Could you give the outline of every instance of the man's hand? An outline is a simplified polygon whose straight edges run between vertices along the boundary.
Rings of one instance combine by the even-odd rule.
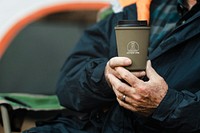
[[[132,63],[130,59],[126,57],[114,57],[112,58],[108,61],[106,66],[105,69],[105,77],[109,85],[111,85],[109,80],[111,80],[108,77],[108,75],[114,75],[112,76],[119,78],[117,79],[122,79],[121,75],[116,71],[117,66],[118,67],[121,67],[122,69],[126,69],[123,67],[131,65],[131,63]],[[145,71],[141,71],[137,72],[132,72],[132,75],[133,73],[136,77],[141,78],[139,77],[144,77],[145,75]]]
[[[138,78],[133,74],[127,70],[121,67],[115,67],[115,73],[117,73],[117,76],[113,74],[108,74],[107,77],[116,95],[118,101],[121,106],[127,109],[138,113],[147,116],[151,114],[158,106],[166,94],[168,89],[168,86],[162,77],[158,75],[154,69],[152,68],[151,63],[149,60],[147,63],[146,74],[149,79],[147,82],[143,81]]]

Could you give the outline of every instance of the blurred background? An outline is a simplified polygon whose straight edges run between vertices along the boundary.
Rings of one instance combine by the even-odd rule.
[[[61,106],[55,94],[56,89],[56,85],[59,75],[60,70],[66,59],[77,42],[85,29],[106,17],[113,12],[116,13],[122,11],[123,7],[134,2],[133,0],[122,1],[127,4],[121,4],[122,0],[19,0],[0,0],[0,79],[0,133],[17,133],[35,126],[35,122],[39,120],[47,120],[58,115],[70,115],[75,112]]]
[[[97,20],[98,14],[100,10],[109,6],[109,0],[47,0],[38,1],[30,0],[28,1],[24,0],[18,1],[0,0],[0,6],[1,4],[0,12],[2,12],[0,16],[0,87],[0,93],[17,92],[40,94],[54,94],[56,89],[56,83],[59,75],[59,71],[72,48],[76,43],[82,34],[84,29],[95,23]]]

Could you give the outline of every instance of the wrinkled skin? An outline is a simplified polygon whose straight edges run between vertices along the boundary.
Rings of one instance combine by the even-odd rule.
[[[156,72],[152,67],[150,61],[147,61],[147,63],[146,72],[142,71],[133,73],[125,69],[124,66],[128,66],[131,64],[131,60],[125,57],[115,57],[111,59],[110,59],[107,64],[105,68],[105,77],[108,83],[112,88],[116,96],[118,103],[123,107],[134,112],[147,116],[151,114],[158,106],[167,93],[168,87],[168,86],[164,79],[159,75]],[[148,81],[144,81],[140,79],[141,77],[145,76],[145,73],[149,80]],[[126,97],[124,102],[122,99],[123,99],[123,95],[127,96]]]

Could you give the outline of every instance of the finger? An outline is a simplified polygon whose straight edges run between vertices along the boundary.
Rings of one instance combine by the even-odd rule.
[[[123,80],[124,80],[133,87],[137,87],[135,86],[143,81],[141,80],[134,75],[129,71],[120,67],[117,67],[116,70],[120,75]]]
[[[117,99],[118,102],[120,106],[121,106],[126,109],[137,113],[145,116],[148,116],[153,112],[152,109],[150,111],[148,108],[139,106],[137,105],[129,104],[120,100],[121,99]]]
[[[112,87],[115,92],[116,95],[118,92],[118,97],[119,95],[119,94],[118,91],[119,92],[118,89],[118,88],[126,86],[126,84],[125,84],[118,79],[118,78],[111,74],[109,74],[108,77],[108,79]],[[121,92],[120,91],[120,93],[121,93]]]
[[[140,71],[136,72],[131,72],[132,74],[139,78],[143,77],[147,74],[146,73],[145,71]]]
[[[134,93],[131,95],[125,95],[121,93],[118,94],[120,95],[116,98],[121,99],[121,101],[122,101],[130,105],[134,105],[135,106],[141,105],[142,102],[143,104],[143,101],[141,101],[141,96],[135,93]]]
[[[113,75],[109,75],[108,78],[109,76],[109,80],[117,97],[120,98],[122,98],[123,95],[129,96],[134,93],[135,93],[135,90],[131,87],[117,78]]]
[[[113,68],[121,66],[128,66],[132,64],[130,63],[132,63],[130,59],[126,57],[114,57],[109,60],[109,65],[112,69]]]
[[[156,79],[160,78],[160,74],[159,76],[156,71],[152,68],[151,62],[149,59],[147,62],[146,72],[147,76],[150,80],[158,80]]]
[[[133,111],[137,111],[137,109],[133,106],[125,102],[124,102],[117,98],[117,100],[120,106],[124,107],[126,109]]]

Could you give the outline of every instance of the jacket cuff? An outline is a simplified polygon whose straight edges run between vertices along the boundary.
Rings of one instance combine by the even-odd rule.
[[[100,89],[96,89],[102,94],[104,95],[102,96],[109,97],[114,96],[114,92],[113,91],[109,86],[105,78],[104,71],[105,71],[105,67],[107,63],[107,60],[103,61],[105,62],[102,62],[99,64],[98,65],[93,71],[91,75],[91,81],[93,82],[92,85],[93,83],[93,88],[102,88]]]
[[[159,121],[164,121],[175,109],[181,101],[182,101],[183,97],[180,92],[177,91],[170,88],[169,88],[167,93],[166,94],[164,98],[159,105],[152,115],[152,118]]]

